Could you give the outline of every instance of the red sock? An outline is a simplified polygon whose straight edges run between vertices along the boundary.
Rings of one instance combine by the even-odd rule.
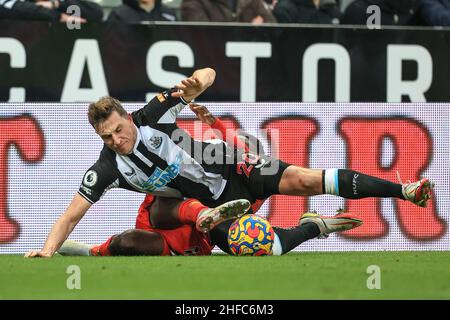
[[[178,212],[178,217],[181,223],[184,224],[194,224],[196,223],[198,214],[203,210],[208,208],[195,199],[188,199],[183,202],[180,206]]]
[[[114,236],[112,236],[104,243],[100,245],[94,247],[90,249],[90,252],[91,256],[111,256],[111,254],[109,250],[109,246]]]

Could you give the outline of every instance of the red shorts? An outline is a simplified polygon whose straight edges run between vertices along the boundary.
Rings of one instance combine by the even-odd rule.
[[[148,209],[154,200],[154,196],[148,194],[145,198],[138,211],[138,215],[136,219],[136,229],[144,230],[159,233],[165,240],[170,250],[177,255],[210,255],[211,251],[214,246],[210,244],[209,236],[197,231],[193,225],[186,225],[173,229],[167,230],[154,228],[151,224],[149,217],[150,213]]]

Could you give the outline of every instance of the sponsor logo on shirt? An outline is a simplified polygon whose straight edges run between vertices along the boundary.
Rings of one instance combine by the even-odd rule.
[[[180,171],[181,159],[181,155],[178,155],[174,163],[170,164],[167,168],[163,170],[157,167],[147,181],[143,184],[143,188],[147,191],[152,192],[164,187],[177,177]]]

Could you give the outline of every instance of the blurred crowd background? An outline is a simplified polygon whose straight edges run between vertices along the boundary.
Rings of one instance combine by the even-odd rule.
[[[135,24],[153,21],[225,22],[233,22],[259,24],[270,23],[328,24],[355,25],[366,25],[369,15],[378,11],[380,25],[389,26],[450,26],[450,0],[94,0],[90,1],[84,0],[0,0],[0,20],[15,19],[40,20],[57,22],[78,21],[82,23],[103,21]],[[79,9],[73,9],[72,5],[76,5]]]

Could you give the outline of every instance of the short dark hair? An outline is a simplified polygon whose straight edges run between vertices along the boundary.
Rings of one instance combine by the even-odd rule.
[[[112,97],[106,96],[101,98],[96,102],[91,103],[88,108],[88,116],[89,122],[94,128],[100,123],[104,121],[116,110],[120,116],[124,117],[128,114],[119,101]]]

